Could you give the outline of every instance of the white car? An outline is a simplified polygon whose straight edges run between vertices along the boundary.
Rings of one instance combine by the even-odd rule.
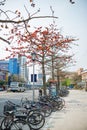
[[[26,86],[25,83],[17,82],[11,82],[10,86],[7,91],[20,92],[24,92],[26,90]]]

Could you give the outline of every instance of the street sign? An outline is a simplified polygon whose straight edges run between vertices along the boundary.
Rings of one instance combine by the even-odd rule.
[[[31,75],[31,82],[37,82],[37,74],[34,74],[34,76],[33,75],[32,73]],[[33,76],[34,78],[33,80]]]

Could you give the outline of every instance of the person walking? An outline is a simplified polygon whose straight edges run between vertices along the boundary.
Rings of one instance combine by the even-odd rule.
[[[39,97],[42,97],[42,89],[40,87],[39,92]]]

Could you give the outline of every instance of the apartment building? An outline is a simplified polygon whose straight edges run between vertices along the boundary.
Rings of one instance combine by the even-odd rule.
[[[7,61],[0,61],[0,80],[6,80],[7,76],[7,73],[11,74],[9,75],[14,75],[15,74],[21,77],[22,78],[27,82],[28,80],[29,75],[28,77],[29,74],[28,71],[29,73],[27,65],[25,64],[26,62],[26,57],[22,56],[21,57],[15,58],[11,58]]]
[[[9,80],[7,78],[8,74],[9,62],[10,61],[0,61],[0,80],[7,80],[5,81]]]
[[[25,56],[19,56],[18,59],[19,67],[20,65],[19,72],[19,76],[25,80],[23,81],[28,81],[29,75],[28,77],[29,73],[28,68],[26,63],[27,59]]]
[[[87,87],[87,69],[83,70],[85,69],[81,68],[77,71],[79,76],[80,74],[82,78],[82,81],[78,84],[84,87]]]

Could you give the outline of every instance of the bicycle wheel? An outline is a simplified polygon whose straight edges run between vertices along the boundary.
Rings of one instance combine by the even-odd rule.
[[[52,110],[51,106],[47,105],[43,105],[42,107],[41,105],[41,110],[44,114],[45,117],[47,117],[51,115],[52,111]]]
[[[27,122],[28,120],[29,124],[32,124],[36,125],[40,123],[41,123],[42,119],[43,121],[44,116],[39,112],[35,112],[31,114],[27,117]]]
[[[52,111],[54,112],[58,110],[58,103],[57,102],[53,100],[53,101],[50,102],[52,107]]]
[[[57,102],[63,104],[61,105],[65,106],[65,100],[59,97],[59,98],[56,99]]]
[[[7,118],[5,118],[1,121],[0,130],[9,130],[9,127],[11,123],[11,119]]]
[[[11,125],[10,126],[10,130],[31,130],[31,128],[29,124],[27,124],[29,123],[24,120],[16,119],[18,120],[13,121]]]
[[[37,124],[33,125],[35,124],[30,124],[30,125],[33,130],[37,130],[41,129],[44,125],[45,123],[45,119],[44,119],[40,122],[42,123]]]
[[[37,112],[33,113],[27,117],[27,122],[30,124],[31,128],[37,130],[35,129],[39,129],[42,128],[45,123],[45,118],[41,113]]]

